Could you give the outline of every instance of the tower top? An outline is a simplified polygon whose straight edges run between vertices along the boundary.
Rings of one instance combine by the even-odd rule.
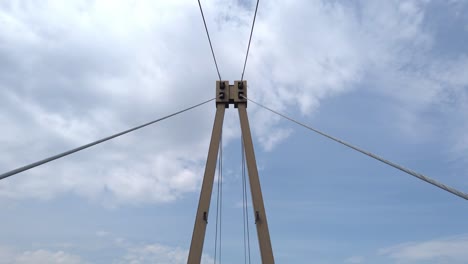
[[[247,80],[241,81],[234,81],[234,85],[229,85],[229,81],[216,81],[216,104],[224,104],[226,108],[229,108],[229,104],[233,104],[236,109],[239,104],[245,104],[247,107]]]

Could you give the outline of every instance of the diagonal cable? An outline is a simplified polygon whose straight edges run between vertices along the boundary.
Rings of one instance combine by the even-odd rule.
[[[246,166],[245,159],[245,151],[244,146],[243,135],[241,139],[242,162],[241,167],[242,165],[242,173],[243,203],[243,207],[244,229],[244,259],[246,264],[247,262],[247,256],[248,258],[248,263],[251,264],[250,241],[249,225],[248,218],[248,206],[247,189],[246,184],[247,186]]]
[[[177,115],[200,106],[205,104],[213,100],[213,98],[179,111],[155,120],[133,128],[124,131],[104,138],[90,143],[76,148],[53,156],[24,166],[2,174],[0,176],[0,180],[41,165],[66,156],[85,149],[91,147],[109,140],[123,135],[134,131],[161,121]]]
[[[339,139],[329,135],[296,120],[265,106],[246,97],[242,96],[253,103],[282,117],[286,119],[310,130],[314,132],[330,139],[343,145],[359,152],[363,154],[404,172],[419,179],[462,198],[468,201],[468,194],[462,192],[438,182],[424,175],[411,170],[392,162],[385,159],[365,150],[359,148]]]
[[[259,0],[257,0],[254,16],[252,25],[249,40],[246,54],[241,79],[241,81],[243,81],[244,73],[245,73],[246,65],[248,58],[250,48],[253,32],[256,19],[257,12],[258,10]]]
[[[222,238],[222,220],[223,186],[223,133],[221,130],[221,135],[219,148],[218,161],[218,167],[217,165],[218,173],[217,191],[216,202],[216,215],[215,236],[215,245],[213,263],[216,264],[219,258],[219,263],[221,263]],[[219,247],[219,252],[218,250]]]
[[[216,204],[216,212],[215,233],[214,254],[213,263],[215,264],[217,263],[218,237],[218,230],[220,211],[220,200],[221,180],[221,163],[222,157],[221,159],[222,151],[222,143],[220,142],[218,158],[218,174]],[[221,139],[222,137],[222,131],[221,133]]]
[[[211,40],[207,26],[203,11],[200,1],[201,0],[198,0],[198,2],[200,10],[204,24],[206,32],[208,39],[212,54],[216,68],[219,79],[221,82],[221,77],[217,62],[213,48]]]
[[[246,227],[246,212],[245,191],[245,180],[246,182],[245,175],[245,169],[244,171],[245,165],[245,157],[243,141],[243,136],[241,139],[241,165],[242,185],[242,199],[243,219],[243,236],[244,256],[244,264],[247,264],[247,246]]]
[[[219,263],[221,264],[222,262],[222,216],[223,196],[223,136],[221,133],[221,141],[220,148],[221,146],[220,153],[220,196],[219,215]]]

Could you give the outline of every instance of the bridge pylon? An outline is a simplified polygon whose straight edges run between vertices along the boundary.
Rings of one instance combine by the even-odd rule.
[[[214,179],[217,159],[221,137],[225,111],[231,105],[238,109],[243,141],[251,192],[254,215],[262,263],[267,264],[274,264],[274,259],[266,215],[256,161],[247,112],[247,81],[236,81],[231,86],[228,81],[216,81],[216,113],[211,138],[202,186],[195,221],[187,264],[199,264],[201,260],[207,224],[208,224],[208,216]]]

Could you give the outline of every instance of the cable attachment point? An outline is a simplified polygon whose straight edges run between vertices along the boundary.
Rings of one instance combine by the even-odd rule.
[[[208,221],[207,213],[208,212],[203,212],[203,219],[207,224],[208,222],[207,219]]]
[[[243,80],[244,81],[234,81],[234,85],[230,85],[228,81],[216,81],[216,105],[224,104],[226,108],[229,108],[229,105],[233,104],[236,109],[239,104],[243,104],[247,105],[247,81]]]
[[[256,224],[260,221],[259,212],[260,211],[256,211],[255,214],[255,224]]]

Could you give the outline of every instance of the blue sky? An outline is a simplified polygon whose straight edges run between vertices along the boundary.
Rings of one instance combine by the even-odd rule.
[[[464,1],[399,0],[383,1],[261,1],[245,78],[249,85],[249,97],[340,138],[463,191],[468,191],[468,74],[468,3]],[[213,97],[217,77],[196,1],[20,1],[0,3],[0,171],[6,171],[145,122]],[[50,263],[185,263],[189,246],[215,109],[212,103],[131,134],[1,181],[0,264]],[[250,103],[248,108],[276,263],[430,263],[468,263],[467,202],[461,199],[281,119]],[[202,2],[222,77],[232,82],[240,78],[255,3],[251,1],[215,0]],[[231,107],[226,114],[224,133],[223,263],[242,263],[243,257],[239,127],[237,114]],[[214,244],[214,214],[211,210],[204,250],[204,263],[212,263]],[[253,263],[259,263],[258,247],[253,222],[250,218]]]

